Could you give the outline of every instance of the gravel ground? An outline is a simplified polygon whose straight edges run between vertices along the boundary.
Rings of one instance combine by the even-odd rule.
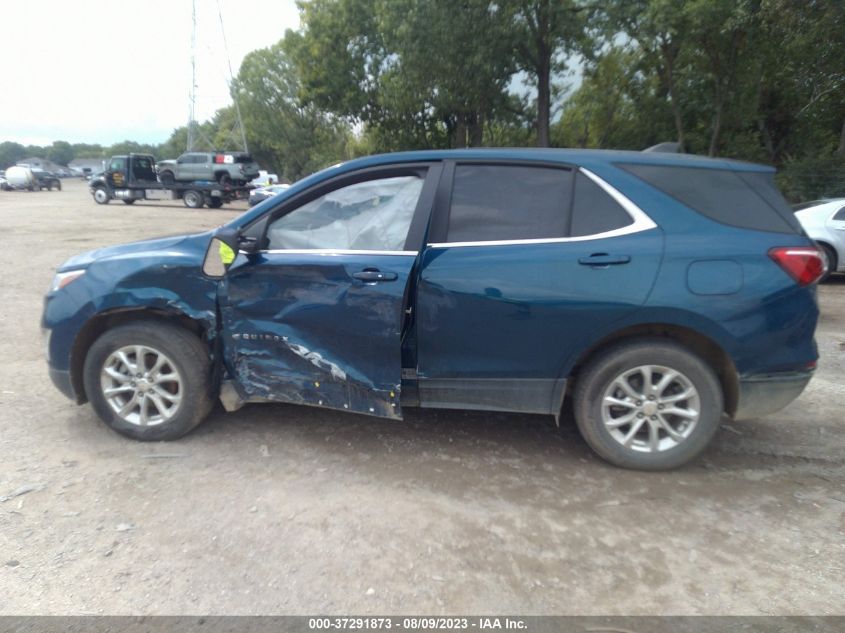
[[[96,206],[81,181],[65,180],[63,192],[0,192],[5,254],[0,280],[5,298],[0,307],[0,501],[0,516],[0,614],[306,614],[310,613],[731,614],[845,614],[845,415],[845,277],[821,286],[820,369],[807,391],[784,411],[762,420],[724,424],[708,453],[684,470],[655,474],[616,470],[592,456],[568,419],[560,432],[543,416],[410,410],[402,423],[295,406],[254,404],[230,415],[219,410],[193,434],[176,443],[144,444],[121,438],[99,423],[89,406],[77,407],[54,390],[47,377],[39,328],[41,300],[56,266],[72,254],[113,243],[214,227],[240,210],[190,210],[177,203]]]

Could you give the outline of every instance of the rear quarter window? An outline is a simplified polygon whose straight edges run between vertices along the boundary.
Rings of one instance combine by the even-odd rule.
[[[735,170],[640,164],[626,164],[619,167],[669,195],[708,218],[727,225],[754,230],[784,233],[802,233],[800,225],[774,183],[773,172],[740,172]]]
[[[574,237],[595,235],[623,228],[632,224],[634,220],[619,204],[598,185],[580,171],[576,177],[574,201],[572,215],[572,223],[570,235]]]

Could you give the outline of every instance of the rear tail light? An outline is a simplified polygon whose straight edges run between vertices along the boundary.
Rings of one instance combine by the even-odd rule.
[[[825,272],[825,263],[821,252],[813,247],[778,247],[770,249],[768,253],[771,258],[801,286],[809,285],[819,280]]]

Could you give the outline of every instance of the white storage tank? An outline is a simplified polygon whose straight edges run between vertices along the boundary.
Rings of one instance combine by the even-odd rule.
[[[36,187],[36,179],[30,167],[14,166],[6,169],[5,179],[7,180],[6,186],[10,188],[21,189],[27,189],[31,191]]]

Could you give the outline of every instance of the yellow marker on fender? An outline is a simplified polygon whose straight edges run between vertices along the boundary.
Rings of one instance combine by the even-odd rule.
[[[219,248],[219,253],[221,261],[224,265],[230,264],[235,260],[236,255],[233,249],[228,245],[222,242],[221,241]]]

